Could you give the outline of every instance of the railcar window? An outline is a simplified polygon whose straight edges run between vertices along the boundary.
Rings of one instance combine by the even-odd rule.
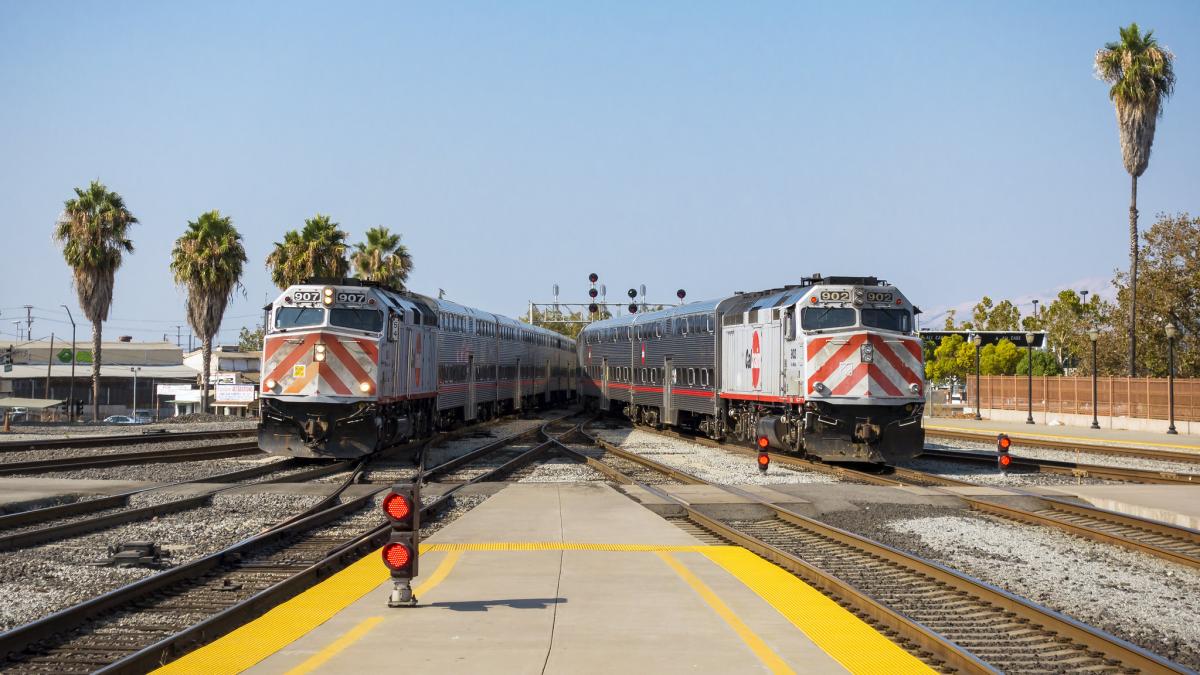
[[[874,309],[866,308],[862,310],[862,321],[864,326],[900,332],[909,332],[911,328],[911,319],[909,311],[905,309]]]
[[[383,315],[379,310],[335,308],[330,310],[330,321],[331,325],[373,332],[381,332],[383,325]]]
[[[749,316],[748,323],[757,323],[759,320],[759,309],[754,309],[749,312]]]
[[[726,326],[739,325],[743,323],[744,315],[740,313],[735,314],[727,314],[723,319],[723,325]]]
[[[853,326],[856,320],[856,311],[851,308],[827,307],[807,307],[802,310],[801,317],[801,325],[804,330],[817,330]]]
[[[324,322],[326,309],[322,308],[308,308],[282,307],[277,309],[275,313],[274,326],[278,329],[284,329],[319,325]]]
[[[688,368],[688,385],[696,385],[696,373],[694,368]]]

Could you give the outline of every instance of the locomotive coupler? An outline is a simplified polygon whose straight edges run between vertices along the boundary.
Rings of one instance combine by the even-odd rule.
[[[869,422],[858,422],[855,426],[854,435],[855,439],[861,442],[870,443],[874,443],[880,438],[881,430],[880,426]]]
[[[413,593],[409,580],[396,580],[389,598],[388,605],[391,608],[407,607],[416,606],[418,600]]]

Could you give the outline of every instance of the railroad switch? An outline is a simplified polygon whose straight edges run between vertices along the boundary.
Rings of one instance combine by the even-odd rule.
[[[106,547],[109,559],[92,564],[95,566],[126,567],[139,567],[162,568],[169,567],[172,563],[168,560],[171,556],[170,551],[162,548],[155,542],[149,541],[120,542],[117,544]]]

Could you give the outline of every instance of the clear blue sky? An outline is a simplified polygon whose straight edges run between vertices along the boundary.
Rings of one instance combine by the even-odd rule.
[[[1128,178],[1121,164],[1113,109],[1090,67],[1094,51],[1132,20],[1152,29],[1177,55],[1178,89],[1160,122],[1151,164],[1138,189],[1144,225],[1159,211],[1200,211],[1200,3],[1178,2],[660,3],[289,3],[7,2],[0,7],[0,227],[5,245],[0,264],[0,330],[7,339],[24,303],[38,306],[35,337],[66,329],[60,303],[76,305],[69,274],[49,233],[64,200],[94,177],[120,192],[141,222],[132,232],[138,250],[121,268],[107,336],[161,337],[183,323],[182,297],[166,269],[172,242],[200,212],[219,207],[244,232],[249,258],[245,295],[231,305],[220,337],[227,341],[256,319],[271,285],[262,264],[274,241],[316,212],[328,213],[357,239],[380,223],[402,233],[416,260],[413,289],[516,315],[558,281],[565,295],[584,299],[587,273],[598,271],[613,297],[642,282],[664,302],[683,286],[693,299],[790,283],[811,272],[877,275],[895,281],[920,306],[952,305],[987,294],[1010,298],[1099,277],[1126,263]]]

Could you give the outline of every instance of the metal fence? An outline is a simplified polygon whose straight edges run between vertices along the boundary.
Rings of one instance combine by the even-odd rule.
[[[1134,378],[1098,377],[1097,382],[1097,411],[1099,416],[1108,416],[1168,420],[1168,380],[1164,378]],[[1092,415],[1092,382],[1090,377],[1034,376],[1032,380],[1032,407],[1035,412]],[[980,407],[987,408],[1026,411],[1029,404],[1029,382],[1026,376],[981,376],[980,381]],[[1200,379],[1175,379],[1175,419],[1181,421],[1200,421]],[[972,391],[968,396],[968,405],[974,405],[976,395]],[[974,386],[974,376],[967,379],[968,386]]]

